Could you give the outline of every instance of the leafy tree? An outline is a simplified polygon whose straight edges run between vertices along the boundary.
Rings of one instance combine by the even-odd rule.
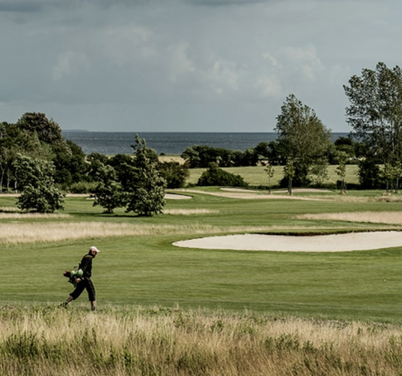
[[[286,148],[286,143],[282,141],[283,142],[279,142],[274,140],[269,142],[267,147],[268,149],[267,159],[268,159],[270,164],[273,165],[286,165],[286,161],[287,161],[286,157],[287,153]]]
[[[189,177],[189,170],[187,164],[181,164],[177,162],[171,161],[167,161],[158,163],[158,169],[161,175],[165,180],[168,188],[172,189],[173,188],[181,188],[185,186],[186,179]]]
[[[360,186],[364,189],[377,189],[381,187],[381,177],[380,168],[377,160],[370,155],[359,162],[359,168],[358,173]]]
[[[56,144],[63,143],[63,138],[61,129],[55,121],[47,119],[46,115],[43,113],[38,113],[33,112],[29,113],[25,113],[17,122],[16,125],[23,131],[25,131],[30,134],[36,133],[40,141],[50,145],[54,145]]]
[[[268,179],[268,188],[270,194],[271,192],[271,180],[273,177],[275,172],[273,166],[269,163],[267,163],[266,166],[266,168],[264,169],[267,175]]]
[[[203,168],[208,167],[210,163],[216,163],[222,167],[228,167],[233,165],[232,156],[233,152],[228,149],[211,147],[207,145],[194,145],[194,146],[186,148],[184,152],[180,156],[186,161],[190,168]]]
[[[244,166],[256,166],[259,160],[259,156],[255,149],[253,148],[247,148],[243,153],[241,161],[242,161],[241,165]]]
[[[132,155],[122,154],[116,154],[110,158],[107,162],[107,164],[113,167],[116,172],[117,176],[117,180],[124,186],[128,186],[131,178],[131,172],[134,165],[134,159]]]
[[[3,122],[0,128],[1,137],[0,140],[0,185],[2,190],[4,180],[8,192],[11,184],[14,180],[14,186],[16,183],[16,172],[14,162],[18,153],[26,155],[33,158],[46,159],[51,159],[51,150],[49,146],[41,143],[36,133],[29,134],[28,132],[22,130],[14,124]]]
[[[81,147],[70,140],[66,140],[65,144],[61,144],[53,148],[54,155],[52,159],[56,169],[55,179],[56,183],[63,185],[66,188],[70,187],[72,184],[87,180],[87,173],[89,169],[89,165],[86,161],[86,156]]]
[[[197,150],[198,146],[195,146],[191,147],[187,147],[180,156],[186,161],[190,168],[194,168],[201,167],[202,165],[199,151]]]
[[[51,162],[25,156],[18,154],[14,163],[18,173],[18,185],[21,189],[22,193],[17,200],[17,205],[21,210],[34,211],[45,213],[50,213],[63,208],[63,196],[55,186],[53,177],[54,173],[54,166]]]
[[[288,184],[287,188],[288,190],[288,194],[291,195],[292,195],[293,191],[293,185],[292,183],[295,176],[295,169],[293,161],[289,160],[288,160],[287,164],[284,167],[284,178],[287,180]]]
[[[339,152],[340,152],[344,153],[347,158],[354,158],[356,157],[355,147],[355,143],[352,139],[351,137],[347,137],[341,136],[336,139],[334,143],[335,147],[335,149]],[[345,164],[347,162],[346,158]]]
[[[9,175],[11,164],[12,159],[13,161],[12,154],[12,150],[10,146],[10,140],[7,136],[7,124],[8,123],[4,122],[0,124],[0,193],[4,192],[3,191],[3,186],[4,180],[8,177],[7,182],[8,180],[7,186],[9,183]]]
[[[315,162],[310,169],[309,174],[310,177],[313,185],[321,187],[328,178],[328,167],[329,163],[327,158],[318,158]]]
[[[121,184],[117,182],[117,174],[113,167],[109,165],[105,166],[103,164],[98,170],[96,178],[97,178],[98,184],[93,192],[95,196],[95,200],[93,206],[99,205],[105,208],[105,213],[112,214],[115,208],[121,207],[125,205],[124,198],[124,194],[121,188]]]
[[[123,188],[127,193],[127,199],[128,201],[126,211],[128,212],[132,211],[145,216],[150,216],[154,214],[162,213],[165,202],[165,187],[166,183],[157,168],[157,164],[152,158],[152,149],[147,148],[145,139],[141,139],[137,134],[133,147],[135,154],[134,165],[131,169],[130,173],[131,177]]]
[[[347,121],[353,129],[353,135],[366,146],[366,153],[365,157],[372,163],[376,160],[381,164],[388,164],[392,167],[397,165],[402,159],[402,70],[397,66],[391,69],[387,67],[383,62],[377,63],[376,70],[367,69],[363,69],[360,77],[355,75],[350,78],[349,85],[344,85],[345,92],[350,102],[350,106],[346,109]],[[367,164],[361,164],[361,168],[365,168]]]
[[[89,164],[88,173],[88,178],[91,182],[92,181],[96,180],[96,177],[99,171],[104,165],[108,164],[108,157],[100,153],[95,152],[90,154],[89,154],[86,159]]]
[[[248,185],[243,179],[240,175],[235,175],[228,172],[218,167],[217,163],[211,163],[208,169],[202,173],[197,183],[198,186],[219,186],[242,187],[248,187]]]
[[[381,170],[381,177],[385,180],[386,184],[386,191],[388,195],[390,189],[395,191],[393,192],[397,193],[398,192],[399,180],[400,177],[402,172],[402,167],[400,162],[392,166],[391,164],[387,163],[384,164]]]
[[[345,195],[346,191],[346,164],[348,159],[348,155],[347,152],[343,151],[338,151],[337,159],[339,164],[335,171],[338,176],[339,176],[340,182],[340,193]]]
[[[327,156],[331,143],[331,133],[318,118],[313,110],[307,106],[302,104],[293,94],[287,97],[281,109],[281,113],[277,118],[277,122],[275,130],[278,132],[278,140],[281,144],[281,147],[286,156],[286,161],[292,161],[294,172],[293,184],[304,186],[310,183],[308,176],[311,172],[312,167],[318,163],[322,165]]]

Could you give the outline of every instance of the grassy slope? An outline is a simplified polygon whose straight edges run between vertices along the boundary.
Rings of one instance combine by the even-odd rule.
[[[402,276],[400,272],[401,248],[365,252],[317,253],[247,252],[185,249],[172,246],[173,241],[201,236],[197,233],[174,234],[167,230],[163,232],[163,226],[183,226],[193,223],[195,228],[208,225],[223,232],[230,232],[232,226],[241,226],[245,232],[248,226],[265,226],[274,232],[297,231],[318,231],[320,227],[339,229],[374,229],[378,227],[372,224],[299,220],[293,218],[294,214],[351,211],[402,211],[401,203],[384,203],[367,200],[362,202],[263,200],[249,200],[231,199],[195,193],[193,200],[168,200],[167,209],[177,208],[186,209],[200,208],[213,209],[218,213],[195,215],[161,215],[150,218],[140,218],[120,212],[115,216],[102,215],[99,207],[93,208],[91,202],[82,198],[67,198],[65,211],[72,217],[54,219],[61,224],[70,221],[94,221],[116,223],[131,223],[143,226],[155,225],[162,228],[160,235],[145,235],[103,238],[97,233],[90,239],[31,244],[3,245],[0,254],[0,273],[3,279],[0,290],[3,303],[41,303],[58,304],[69,294],[71,286],[61,274],[64,269],[74,267],[90,245],[95,244],[103,251],[94,262],[94,280],[98,293],[98,305],[150,305],[216,308],[220,307],[240,311],[244,309],[310,317],[323,317],[400,322]],[[0,198],[0,206],[10,206],[11,198]],[[84,295],[76,304],[88,304]],[[35,219],[35,223],[52,219]],[[15,223],[33,221],[28,218]],[[10,222],[3,218],[0,225]],[[209,230],[203,230],[206,236]]]
[[[268,178],[263,166],[258,166],[254,167],[238,167],[224,168],[222,169],[236,175],[241,175],[246,182],[253,186],[264,186],[268,185]],[[347,165],[346,168],[347,175],[346,176],[346,183],[354,184],[358,184],[358,178],[357,174],[358,170],[357,165]],[[283,178],[283,166],[274,166],[274,175],[270,182],[272,186],[278,185],[280,180]],[[334,183],[340,178],[336,173],[336,168],[339,166],[332,165],[328,167],[328,178],[324,183]],[[196,184],[204,169],[190,169],[190,175],[188,182],[192,184]]]

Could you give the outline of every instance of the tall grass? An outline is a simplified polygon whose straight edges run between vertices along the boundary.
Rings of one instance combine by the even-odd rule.
[[[386,325],[351,322],[306,320],[288,317],[256,315],[246,312],[236,315],[218,311],[185,310],[178,308],[147,308],[107,310],[95,314],[69,310],[41,307],[26,308],[5,306],[0,309],[0,374],[10,376],[30,375],[35,376],[80,375],[85,376],[122,375],[210,375],[279,375],[399,375],[402,362],[402,339],[400,328]]]

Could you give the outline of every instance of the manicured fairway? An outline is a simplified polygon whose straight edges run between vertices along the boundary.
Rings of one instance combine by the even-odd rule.
[[[94,244],[102,251],[94,262],[94,282],[97,289],[99,309],[111,305],[166,306],[221,308],[238,311],[246,310],[308,317],[376,321],[402,323],[400,313],[402,309],[402,247],[370,251],[326,253],[259,252],[176,248],[172,245],[174,241],[215,234],[256,232],[285,233],[294,232],[309,233],[385,229],[399,230],[401,225],[297,219],[296,215],[307,213],[359,212],[365,211],[402,213],[402,204],[381,202],[372,198],[341,201],[335,191],[328,201],[294,201],[270,198],[257,200],[233,199],[200,193],[193,194],[192,200],[168,200],[166,210],[183,210],[178,214],[167,214],[146,218],[141,218],[118,211],[112,216],[103,215],[100,207],[93,208],[91,202],[85,198],[67,198],[65,213],[70,216],[55,218],[31,218],[27,216],[17,219],[9,219],[6,212],[0,218],[0,231],[10,231],[23,224],[30,224],[39,228],[41,224],[60,224],[61,232],[65,224],[79,223],[83,227],[90,223],[109,226],[120,224],[134,226],[134,233],[130,235],[103,237],[102,233],[94,230],[91,237],[75,239],[72,232],[69,238],[57,241],[15,244],[2,240],[0,255],[0,273],[2,277],[0,292],[2,304],[44,304],[57,305],[66,298],[71,289],[61,272],[75,266],[90,246]],[[10,207],[10,198],[0,197],[0,207]],[[73,306],[88,305],[86,296],[82,296]],[[206,212],[199,214],[194,210],[203,208]],[[216,187],[209,192],[219,192]]]

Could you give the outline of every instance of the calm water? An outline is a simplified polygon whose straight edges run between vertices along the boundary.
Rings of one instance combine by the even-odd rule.
[[[188,147],[195,145],[207,145],[211,147],[219,147],[231,150],[238,150],[242,151],[256,146],[261,142],[268,142],[276,139],[277,134],[272,132],[260,133],[211,133],[205,132],[199,133],[187,132],[138,132],[138,135],[146,141],[147,146],[155,150],[158,154],[179,155]],[[89,132],[63,131],[64,137],[72,141],[81,147],[86,155],[95,152],[107,155],[122,154],[132,154],[134,149],[130,146],[135,143],[135,138],[136,132]],[[347,136],[347,133],[333,133],[333,140],[340,136]]]

